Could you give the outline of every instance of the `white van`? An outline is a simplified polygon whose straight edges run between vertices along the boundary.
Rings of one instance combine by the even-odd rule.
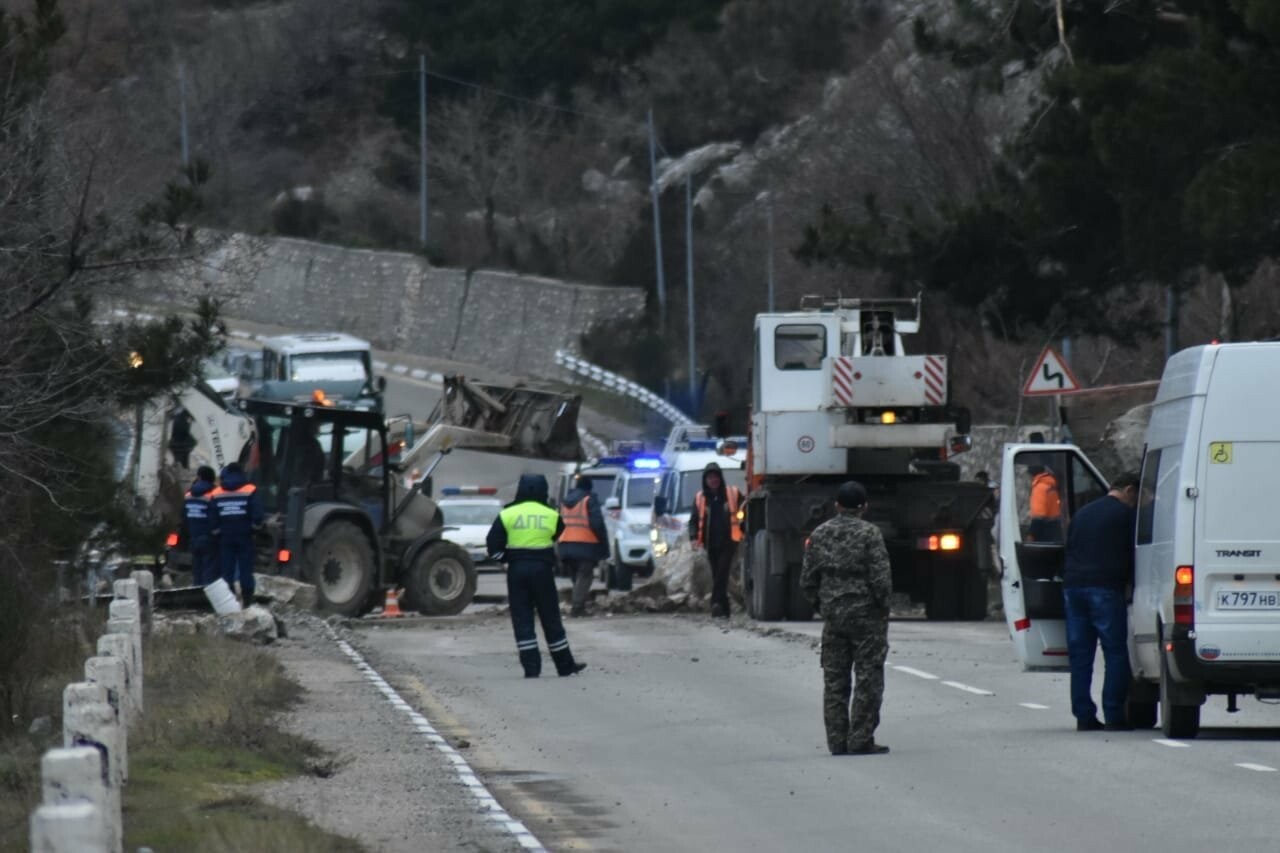
[[[1139,727],[1155,726],[1157,705],[1163,732],[1170,737],[1195,737],[1199,728],[1200,708],[1208,694],[1226,694],[1230,711],[1241,693],[1268,700],[1280,700],[1280,513],[1274,497],[1280,469],[1280,399],[1270,389],[1269,380],[1280,372],[1280,343],[1246,343],[1195,347],[1176,354],[1168,361],[1153,407],[1141,475],[1137,531],[1135,587],[1129,616],[1130,659],[1134,677],[1129,703],[1130,722]],[[1007,445],[1002,475],[1001,544],[1006,613],[1021,658],[1027,666],[1065,665],[1065,631],[1061,614],[1061,583],[1054,580],[1054,562],[1061,566],[1061,546],[1022,541],[1019,495],[1026,465],[1045,459],[1060,472],[1065,520],[1084,502],[1076,498],[1102,488],[1102,478],[1078,449],[1070,446]],[[1055,585],[1059,612],[1052,611]]]

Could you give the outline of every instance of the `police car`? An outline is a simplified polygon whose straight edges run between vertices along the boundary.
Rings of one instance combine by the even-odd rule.
[[[652,544],[650,537],[654,500],[663,475],[663,462],[659,456],[640,455],[625,459],[600,460],[619,466],[621,470],[603,504],[606,528],[608,532],[614,576],[614,586],[619,589],[630,589],[632,573],[647,577],[654,571]]]
[[[490,562],[486,546],[486,536],[493,522],[503,507],[497,496],[499,490],[495,487],[461,486],[442,487],[437,505],[442,513],[446,528],[442,535],[445,540],[453,542],[465,549],[476,565]]]

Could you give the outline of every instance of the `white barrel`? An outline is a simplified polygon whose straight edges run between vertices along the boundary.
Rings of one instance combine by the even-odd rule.
[[[219,578],[204,588],[206,596],[218,615],[224,615],[239,612],[241,608],[234,594],[223,578]]]

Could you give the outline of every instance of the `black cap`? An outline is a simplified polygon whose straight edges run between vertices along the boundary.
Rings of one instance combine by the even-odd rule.
[[[199,466],[197,470],[197,479],[208,482],[215,482],[217,478],[217,473],[212,467],[205,465],[203,466]]]
[[[866,504],[867,496],[865,488],[858,481],[847,481],[840,486],[837,495],[837,502],[842,507],[850,509],[860,508]]]

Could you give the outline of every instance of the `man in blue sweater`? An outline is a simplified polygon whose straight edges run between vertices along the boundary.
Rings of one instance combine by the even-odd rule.
[[[1067,538],[1063,576],[1072,712],[1077,720],[1077,731],[1130,730],[1124,710],[1130,678],[1127,642],[1127,588],[1132,586],[1134,567],[1134,534],[1139,475],[1127,473],[1114,480],[1107,495],[1086,505],[1072,516]],[[1102,695],[1105,724],[1097,719],[1097,708],[1091,697],[1092,667],[1099,642],[1103,652],[1105,671]]]

